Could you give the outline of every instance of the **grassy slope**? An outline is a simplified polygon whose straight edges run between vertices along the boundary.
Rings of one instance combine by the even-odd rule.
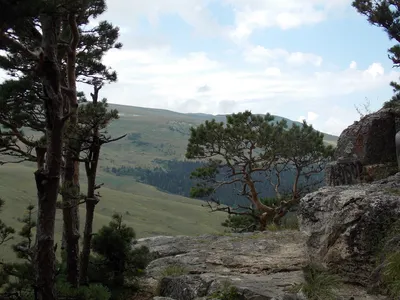
[[[110,104],[110,107],[117,109],[120,113],[120,119],[111,124],[108,131],[111,136],[116,137],[125,134],[131,135],[133,134],[140,135],[139,139],[135,141],[128,138],[122,139],[110,144],[104,145],[101,156],[100,167],[127,166],[135,166],[150,167],[154,165],[153,159],[184,159],[187,143],[189,136],[189,128],[200,124],[207,120],[214,118],[218,121],[225,121],[225,116],[221,115],[216,116],[204,114],[186,114],[178,113],[166,110],[145,108],[129,106]],[[325,134],[325,141],[331,144],[335,144],[338,138],[331,135]],[[287,119],[289,126],[293,123],[298,123]],[[280,121],[282,117],[277,116],[275,120]]]
[[[94,229],[98,230],[101,226],[108,223],[113,212],[123,213],[125,221],[136,230],[138,237],[160,235],[175,235],[179,234],[190,235],[218,232],[222,230],[220,224],[225,216],[221,214],[211,214],[202,206],[200,201],[163,193],[150,186],[137,183],[130,181],[130,187],[132,193],[113,190],[105,187],[100,190],[102,197],[96,211]],[[6,201],[4,209],[0,214],[0,218],[7,224],[17,228],[21,226],[17,219],[22,216],[29,202],[36,204],[36,195],[33,177],[33,169],[20,165],[6,165],[0,167],[0,197]],[[60,241],[61,215],[61,210],[57,214],[57,223],[56,227],[57,233],[56,240]],[[84,207],[81,211],[82,223],[84,219]],[[7,254],[11,254],[9,248],[3,248]],[[82,191],[87,187],[82,183]]]
[[[111,104],[112,108],[118,109],[121,115],[120,119],[116,121],[110,126],[109,133],[114,136],[118,136],[127,133],[141,133],[140,141],[148,144],[144,145],[138,145],[126,138],[115,143],[106,145],[103,150],[103,157],[102,166],[111,166],[126,165],[130,164],[135,165],[148,166],[152,165],[152,160],[156,158],[165,159],[183,159],[186,149],[189,127],[200,124],[207,120],[214,118],[218,121],[225,121],[225,116],[221,115],[216,116],[204,114],[182,114],[166,110],[135,107]],[[331,135],[325,134],[325,141],[332,144],[336,143],[337,137]],[[282,117],[275,117],[278,122]],[[289,126],[294,121],[288,120]],[[160,144],[164,144],[162,149]]]

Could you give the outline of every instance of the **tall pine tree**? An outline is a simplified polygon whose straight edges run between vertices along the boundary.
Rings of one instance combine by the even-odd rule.
[[[13,78],[3,84],[1,88],[9,91],[9,95],[2,95],[0,106],[6,108],[5,118],[1,118],[1,132],[0,149],[1,153],[16,155],[28,160],[36,160],[38,169],[35,173],[38,192],[38,217],[36,251],[37,287],[39,299],[55,299],[54,284],[54,228],[55,212],[61,174],[62,153],[66,153],[66,168],[64,173],[67,189],[62,189],[64,202],[71,204],[64,206],[64,224],[67,232],[66,241],[67,247],[68,277],[72,285],[78,284],[78,218],[76,201],[79,188],[77,162],[72,154],[77,149],[68,136],[64,145],[64,130],[66,124],[70,128],[76,126],[77,95],[76,81],[90,83],[100,77],[110,81],[116,80],[116,75],[100,62],[105,52],[114,47],[119,48],[120,44],[116,43],[119,29],[104,21],[94,28],[86,31],[84,27],[89,23],[89,18],[96,17],[104,12],[106,8],[105,2],[96,0],[55,1],[51,3],[41,0],[29,1],[25,0],[15,1],[1,0],[0,37],[0,49],[5,51],[6,55],[0,56],[0,66]],[[22,130],[25,126],[40,133],[33,139],[26,136]],[[30,114],[28,110],[34,110],[36,114]],[[27,100],[24,95],[29,95],[29,104]]]

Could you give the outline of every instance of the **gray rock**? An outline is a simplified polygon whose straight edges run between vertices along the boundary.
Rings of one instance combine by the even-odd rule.
[[[357,159],[364,165],[370,165],[391,162],[397,162],[396,155],[395,137],[396,133],[396,117],[398,113],[392,109],[382,109],[377,112],[365,116],[359,121],[351,125],[343,131],[338,140],[335,155],[336,159],[341,158]]]
[[[307,249],[310,258],[324,264],[332,270],[341,274],[346,281],[368,287],[371,283],[371,275],[376,265],[376,259],[382,243],[394,222],[400,219],[400,173],[385,179],[369,184],[361,184],[349,186],[327,187],[322,188],[315,192],[307,195],[301,199],[299,207],[299,214],[300,230],[308,236]]]
[[[362,182],[361,181],[363,171],[363,167],[360,161],[356,160],[341,161],[339,160],[334,162],[329,163],[325,168],[325,182],[327,186],[350,185]]]
[[[306,300],[301,294],[295,295],[290,293],[289,289],[294,284],[302,283],[304,279],[302,269],[308,262],[308,256],[306,252],[306,244],[307,236],[297,231],[279,231],[277,232],[263,232],[221,235],[205,235],[194,237],[181,236],[171,237],[162,236],[140,239],[135,247],[146,245],[158,258],[151,262],[147,268],[144,282],[150,290],[156,290],[160,296],[167,297],[177,300],[204,300],[227,285],[236,287],[240,300]],[[343,290],[340,294],[348,298],[352,295],[355,300],[378,299],[365,297],[365,291],[357,287],[351,287]],[[177,274],[173,274],[171,266],[175,267]],[[170,272],[162,272],[169,268]]]

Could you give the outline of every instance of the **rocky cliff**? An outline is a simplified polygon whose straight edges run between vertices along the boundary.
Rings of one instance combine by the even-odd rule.
[[[377,267],[379,255],[385,247],[385,243],[400,233],[393,233],[392,230],[400,219],[400,172],[395,175],[369,184],[360,184],[348,186],[326,187],[320,189],[316,192],[306,195],[301,201],[299,211],[300,229],[307,234],[307,252],[311,258],[325,264],[332,270],[341,274],[346,281],[367,287],[374,283],[371,275]],[[399,251],[400,247],[392,250]]]

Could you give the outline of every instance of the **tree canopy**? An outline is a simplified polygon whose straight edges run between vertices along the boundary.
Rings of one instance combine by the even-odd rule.
[[[305,183],[314,175],[322,171],[326,162],[333,155],[333,147],[325,145],[323,141],[323,135],[305,122],[288,128],[286,121],[274,122],[274,117],[269,114],[264,116],[252,114],[249,110],[242,113],[233,114],[226,117],[226,122],[207,121],[196,128],[192,128],[186,155],[187,159],[200,159],[206,161],[205,165],[196,169],[191,176],[197,180],[196,185],[192,187],[191,196],[208,199],[217,205],[216,210],[223,210],[233,214],[248,214],[248,209],[258,211],[261,215],[262,227],[269,220],[277,221],[286,213],[288,208],[299,200],[301,193],[307,191],[298,188]],[[280,177],[284,170],[292,170],[295,174],[291,199],[287,201],[280,201],[278,206],[266,204],[259,196],[261,188],[273,180],[278,194]],[[223,186],[231,186],[237,193],[246,197],[249,202],[249,206],[239,206],[235,209],[228,207],[218,207],[221,201],[214,198],[215,192]]]
[[[354,0],[351,5],[356,8],[359,13],[366,16],[370,24],[383,28],[388,35],[389,39],[397,41],[395,45],[388,49],[388,57],[393,61],[393,66],[397,68],[400,67],[400,1],[394,0]],[[384,107],[400,107],[400,84],[394,81],[390,83],[393,89],[394,95],[391,100],[385,103]]]

